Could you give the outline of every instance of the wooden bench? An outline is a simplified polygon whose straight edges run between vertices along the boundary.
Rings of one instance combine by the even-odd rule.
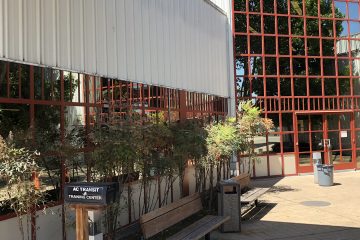
[[[235,182],[239,184],[242,192],[240,199],[241,205],[253,205],[257,206],[258,204],[258,198],[268,191],[270,189],[268,188],[249,188],[250,182],[250,178],[249,174],[245,173],[242,173],[237,176],[230,179],[230,180]],[[232,187],[228,186],[230,187],[224,187],[225,192],[228,191],[232,191]]]
[[[160,208],[141,216],[140,221],[141,228],[144,239],[147,239],[157,234],[187,218],[203,209],[200,194],[196,193]],[[166,239],[175,240],[188,239],[186,240],[199,239],[205,236],[205,239],[210,240],[210,232],[214,230],[230,219],[230,216],[219,216],[207,215],[174,235]]]
[[[241,196],[240,200],[242,205],[245,204],[249,204],[254,203],[256,207],[258,204],[258,198],[268,191],[270,189],[268,188],[253,188],[243,194]]]

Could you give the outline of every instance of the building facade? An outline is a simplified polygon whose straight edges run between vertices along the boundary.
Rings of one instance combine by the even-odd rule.
[[[228,113],[234,89],[232,71],[232,41],[229,15],[225,8],[229,9],[230,1],[221,6],[222,1],[198,0],[20,0],[0,0],[0,135],[5,139],[11,132],[15,140],[23,146],[28,146],[41,152],[41,162],[47,169],[41,177],[49,194],[53,214],[38,213],[38,217],[24,218],[24,224],[30,228],[31,239],[73,239],[75,235],[71,226],[72,213],[67,211],[63,204],[63,185],[70,181],[92,181],[89,153],[92,147],[82,143],[74,150],[70,161],[59,151],[73,140],[68,138],[81,128],[87,131],[99,124],[119,125],[126,121],[142,120],[151,115],[163,116],[167,123],[196,118],[206,122],[223,119]],[[143,212],[143,195],[139,182],[132,182],[123,193],[129,206],[119,217],[119,224],[123,226],[134,222]],[[180,197],[179,180],[174,180],[171,190],[162,181],[151,183],[154,189],[150,194],[157,204],[151,204],[152,208],[160,207],[160,202],[174,201]],[[0,228],[3,240],[21,239],[14,214],[1,209]],[[195,192],[193,172],[189,169],[188,193]],[[7,201],[1,189],[5,187],[0,180],[0,201]]]
[[[359,67],[360,63],[359,46],[360,19],[359,14],[360,4],[358,0],[319,1],[314,0],[257,0],[233,0],[233,26],[234,42],[235,82],[237,102],[252,100],[263,112],[264,116],[273,120],[275,128],[264,137],[259,137],[254,141],[259,158],[252,170],[254,177],[294,175],[312,172],[313,153],[320,152],[323,156],[325,163],[334,163],[335,170],[356,169],[360,168],[360,116]]]

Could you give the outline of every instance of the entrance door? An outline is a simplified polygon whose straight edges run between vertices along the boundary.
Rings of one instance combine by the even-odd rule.
[[[315,152],[320,152],[325,164],[333,163],[336,170],[351,169],[356,167],[355,157],[355,142],[353,138],[353,117],[352,113],[333,113],[330,114],[297,115],[297,131],[296,152],[298,168],[298,173],[305,173],[312,172],[313,154]],[[326,146],[330,143],[329,147]]]

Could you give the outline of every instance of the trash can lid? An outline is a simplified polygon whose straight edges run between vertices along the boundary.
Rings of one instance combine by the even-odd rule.
[[[324,168],[333,168],[334,166],[330,164],[326,165],[321,166]]]

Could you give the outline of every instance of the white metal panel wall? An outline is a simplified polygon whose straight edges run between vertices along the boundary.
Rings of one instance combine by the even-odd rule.
[[[230,4],[229,0],[207,0],[210,1],[222,10],[227,13],[231,12],[230,11]]]
[[[227,45],[229,24],[226,15],[207,0],[48,0],[0,0],[0,12],[1,16],[0,33],[0,57],[13,60],[45,65],[59,68],[132,81],[218,95],[229,97],[229,74],[228,67],[231,60]],[[226,8],[226,1],[212,0],[222,8]]]

